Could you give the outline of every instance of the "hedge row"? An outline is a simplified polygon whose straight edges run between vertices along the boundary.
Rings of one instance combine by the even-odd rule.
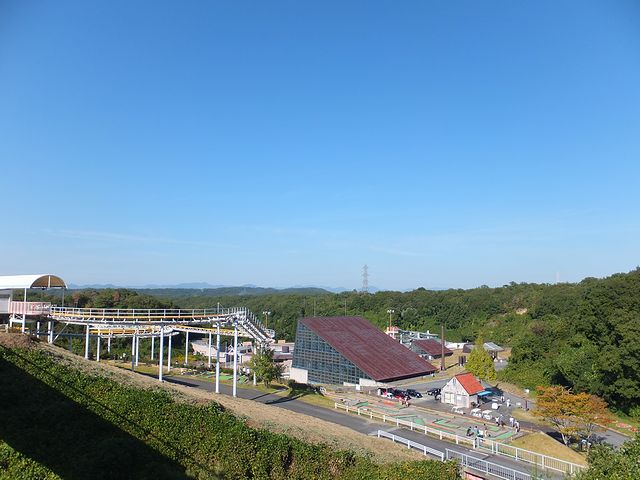
[[[253,429],[213,401],[204,407],[175,401],[162,389],[147,390],[129,387],[103,376],[92,375],[56,362],[52,354],[36,349],[10,349],[0,346],[0,402],[5,408],[0,435],[0,465],[6,471],[31,469],[29,478],[121,478],[143,478],[322,479],[340,478],[393,480],[420,479],[446,480],[459,478],[456,464],[424,461],[378,465],[368,459],[348,451],[336,451],[324,445],[316,445],[264,430]]]

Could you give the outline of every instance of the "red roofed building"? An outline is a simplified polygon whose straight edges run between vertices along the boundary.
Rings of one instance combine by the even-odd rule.
[[[367,320],[361,317],[312,317],[301,319],[298,323],[290,378],[303,383],[349,384],[373,386],[383,383],[404,379],[429,375],[435,372],[436,368],[428,362],[378,329]]]
[[[431,339],[426,340],[413,340],[411,344],[411,349],[419,355],[429,360],[441,358],[442,354],[442,346],[441,342]],[[444,357],[450,356],[454,353],[449,349],[444,346]]]
[[[456,375],[442,388],[441,395],[441,402],[460,407],[469,408],[472,402],[478,403],[478,399],[477,394],[485,390],[481,383],[469,372]]]

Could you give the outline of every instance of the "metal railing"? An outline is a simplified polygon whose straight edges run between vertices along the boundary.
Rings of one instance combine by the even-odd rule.
[[[96,308],[56,307],[51,307],[49,314],[54,319],[63,319],[72,318],[79,319],[112,321],[125,320],[137,320],[141,322],[181,320],[196,318],[214,318],[220,316],[227,316],[236,313],[238,309],[130,309]]]
[[[531,474],[512,469],[508,467],[491,462],[459,452],[448,449],[446,449],[446,460],[457,460],[461,466],[485,473],[504,480],[530,480],[533,478]]]
[[[27,315],[45,315],[49,314],[52,304],[47,302],[32,302],[14,301],[9,302],[9,313],[11,314],[18,315],[22,314]]]
[[[441,461],[450,460],[457,460],[462,467],[464,467],[486,473],[503,480],[531,480],[533,475],[504,466],[449,449],[445,449],[445,452],[432,448],[422,444],[382,430],[377,430],[377,437],[390,439],[395,443],[400,443],[407,446],[407,448],[416,450],[422,452],[424,456],[431,455],[437,458]]]
[[[407,445],[408,448],[412,448],[421,451],[425,456],[430,455],[434,456],[444,462],[445,457],[445,453],[443,452],[424,445],[410,440],[382,430],[377,430],[377,438],[386,438],[391,439],[394,443],[397,442]]]
[[[402,426],[438,439],[454,442],[458,445],[467,445],[474,449],[489,452],[493,454],[508,457],[518,461],[531,464],[544,469],[548,469],[567,474],[572,474],[585,468],[584,466],[563,460],[488,439],[481,439],[474,437],[462,436],[401,419],[360,407],[352,407],[335,402],[334,408],[358,415],[381,420],[385,423],[394,424],[398,427]]]
[[[241,335],[251,337],[264,344],[270,342],[275,336],[275,331],[265,328],[256,315],[245,307],[200,309],[145,309],[101,308],[52,307],[48,311],[49,318],[65,323],[71,323],[83,325],[88,324],[95,328],[105,325],[109,328],[136,328],[140,325],[157,326],[180,323],[188,324],[193,323],[221,322],[227,325],[233,325],[239,327]]]

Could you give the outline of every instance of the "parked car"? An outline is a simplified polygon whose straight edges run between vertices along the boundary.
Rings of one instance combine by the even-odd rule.
[[[432,388],[427,391],[427,395],[437,397],[441,395],[441,388]]]
[[[423,395],[421,393],[414,389],[407,389],[406,393],[411,397],[416,398],[422,398]]]
[[[395,389],[394,392],[394,398],[402,399],[407,397],[408,393],[406,391],[398,389]]]

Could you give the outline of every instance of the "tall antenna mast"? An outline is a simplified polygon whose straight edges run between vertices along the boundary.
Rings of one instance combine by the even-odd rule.
[[[369,274],[368,276],[368,267],[366,264],[363,266],[362,281],[362,292],[367,293],[368,293],[369,288],[368,281]]]

